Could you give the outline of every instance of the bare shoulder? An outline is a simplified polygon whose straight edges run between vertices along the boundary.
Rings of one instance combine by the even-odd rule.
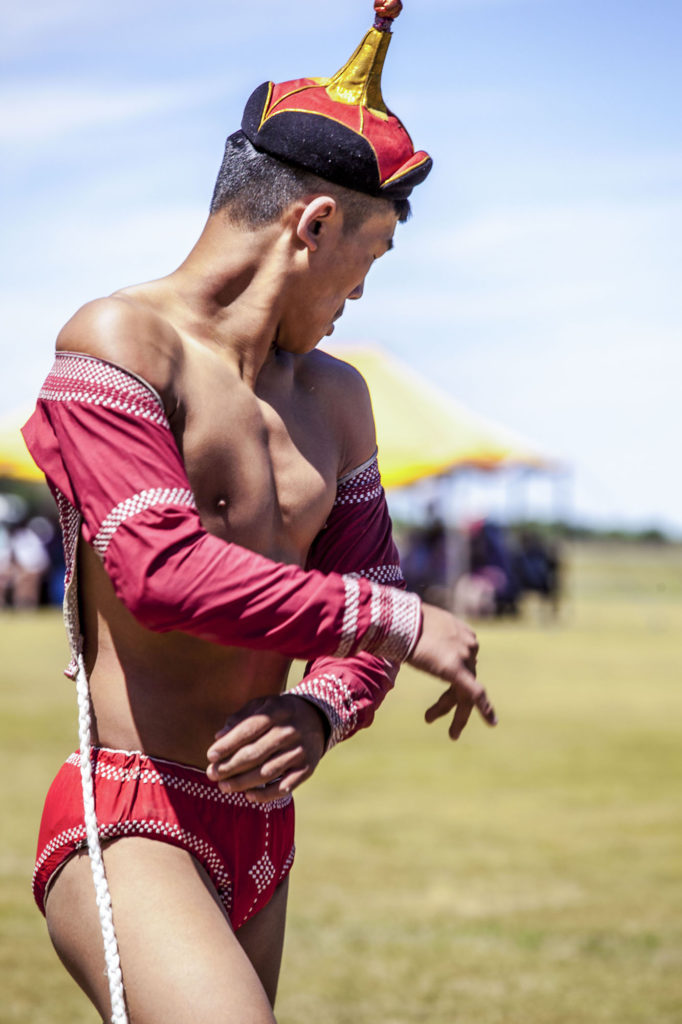
[[[143,378],[165,397],[171,397],[182,359],[182,342],[177,332],[159,312],[147,305],[120,293],[97,299],[82,306],[60,331],[56,344],[57,351],[77,352],[110,362]]]
[[[340,456],[339,477],[369,460],[376,450],[376,434],[370,394],[364,378],[356,368],[341,359],[316,349],[302,358],[306,386],[315,388],[327,414],[331,419],[337,432]]]

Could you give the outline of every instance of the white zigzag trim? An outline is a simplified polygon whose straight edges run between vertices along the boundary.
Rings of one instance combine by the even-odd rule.
[[[175,839],[198,858],[200,862],[210,868],[216,889],[227,910],[231,910],[232,896],[232,884],[229,876],[219,855],[209,843],[175,824],[169,824],[162,820],[146,819],[134,819],[126,821],[104,824],[98,823],[98,832],[100,839],[105,840],[128,835],[142,835],[152,838],[166,837]],[[53,853],[74,842],[78,845],[86,846],[86,825],[81,825],[67,829],[53,837],[40,854],[34,870],[34,891],[37,878],[44,864]]]
[[[58,352],[52,368],[39,394],[39,398],[46,401],[69,402],[73,401],[102,406],[140,418],[148,420],[166,429],[170,429],[161,398],[152,386],[137,375],[103,360],[77,353]]]
[[[195,499],[190,489],[179,488],[155,488],[138,492],[120,503],[111,510],[101,524],[93,543],[95,550],[103,557],[116,531],[124,522],[143,511],[158,505],[170,505],[196,507]]]
[[[384,588],[384,597],[388,598],[388,630],[383,630],[385,638],[376,645],[371,652],[395,662],[403,662],[411,653],[417,641],[421,625],[421,601],[418,595],[391,587]],[[382,618],[386,612],[382,607]]]
[[[390,563],[360,570],[355,574],[373,582],[388,585],[400,584],[404,583],[404,577],[400,565],[395,563]]]
[[[142,785],[149,784],[181,792],[195,799],[207,800],[214,803],[236,806],[269,816],[274,810],[287,806],[293,800],[290,794],[264,804],[254,804],[241,793],[224,793],[213,783],[209,781],[200,769],[195,769],[197,778],[189,779],[162,771],[147,755],[143,755],[149,766],[127,768],[96,759],[95,764],[95,775],[110,782],[134,782]],[[66,759],[66,763],[77,768],[81,768],[81,755],[77,750]],[[177,765],[186,771],[191,766]],[[125,755],[126,751],[111,751]]]
[[[359,606],[360,588],[356,578],[351,575],[344,575],[345,597],[344,613],[342,625],[342,636],[341,641],[335,653],[335,657],[343,658],[348,656],[355,643],[359,616]]]
[[[326,747],[327,751],[353,733],[357,726],[358,710],[351,691],[341,678],[330,673],[326,673],[318,677],[305,679],[292,689],[285,691],[304,698],[318,707],[329,721],[331,733]]]

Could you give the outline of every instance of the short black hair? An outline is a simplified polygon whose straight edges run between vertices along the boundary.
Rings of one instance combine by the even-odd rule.
[[[241,131],[228,137],[210,205],[211,215],[225,209],[231,220],[245,228],[259,228],[276,220],[291,203],[312,192],[331,195],[340,201],[344,215],[344,231],[353,231],[376,210],[376,197],[334,184],[312,173],[277,159],[255,148]],[[400,222],[405,222],[410,215],[410,204],[408,199],[394,200],[381,200],[392,205]]]

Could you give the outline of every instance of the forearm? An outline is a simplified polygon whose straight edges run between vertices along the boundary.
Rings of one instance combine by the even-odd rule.
[[[364,652],[348,659],[320,658],[307,667],[306,674],[301,682],[288,691],[307,700],[318,708],[328,724],[326,750],[347,739],[372,723],[375,713],[394,684],[399,665]]]
[[[415,643],[420,623],[420,604],[413,594],[384,593],[384,588],[365,580],[280,564],[207,534],[186,510],[162,509],[147,511],[119,529],[102,557],[117,594],[140,623],[156,632],[177,630],[223,645],[277,651],[291,658],[312,659],[324,656],[348,657],[367,649],[402,661]],[[164,539],[153,536],[160,531]]]

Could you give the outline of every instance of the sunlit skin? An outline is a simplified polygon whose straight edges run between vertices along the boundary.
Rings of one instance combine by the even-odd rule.
[[[145,378],[161,395],[207,531],[280,561],[303,565],[310,545],[326,521],[334,501],[337,479],[372,456],[377,443],[366,385],[352,368],[314,349],[342,313],[346,301],[361,298],[369,268],[391,248],[397,219],[392,204],[382,200],[356,232],[344,231],[343,209],[331,195],[310,195],[294,203],[273,223],[249,232],[235,225],[224,211],[213,215],[184,263],[167,278],[122,290],[83,307],[60,333],[57,349],[86,353],[115,363]],[[201,767],[225,791],[244,791],[252,801],[267,802],[292,790],[311,775],[323,754],[324,726],[318,710],[298,696],[282,695],[290,663],[281,655],[218,646],[178,633],[154,634],[141,627],[117,598],[99,559],[83,541],[79,553],[81,607],[94,716],[94,742],[107,747],[135,750]],[[203,872],[186,852],[141,838],[122,838],[106,846],[105,859],[116,913],[127,994],[135,1022],[218,1020],[271,1022],[283,939],[286,887],[235,936]],[[87,854],[74,856],[58,875],[47,896],[48,927],[59,954],[106,1019],[110,1008]],[[428,721],[454,712],[449,735],[458,737],[474,705],[491,725],[495,715],[475,675],[477,643],[468,627],[440,609],[425,608],[423,630],[411,663],[447,681],[442,697],[427,713]],[[191,921],[192,957],[169,924],[168,891],[173,891],[173,914]],[[154,948],[160,981],[155,986],[134,964]],[[193,994],[185,1009],[177,994],[177,977],[186,977]]]

